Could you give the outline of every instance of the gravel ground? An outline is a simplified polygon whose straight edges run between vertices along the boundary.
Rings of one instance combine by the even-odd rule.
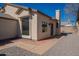
[[[31,52],[24,50],[21,48],[14,46],[6,49],[0,50],[0,55],[3,56],[36,56],[38,55]]]

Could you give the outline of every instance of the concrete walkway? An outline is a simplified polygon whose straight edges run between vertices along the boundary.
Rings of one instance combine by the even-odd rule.
[[[79,35],[75,33],[76,34],[70,34],[67,36],[66,36],[62,39],[53,47],[45,53],[42,55],[49,56],[79,56]]]

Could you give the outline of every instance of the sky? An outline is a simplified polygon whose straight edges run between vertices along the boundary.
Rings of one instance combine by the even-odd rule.
[[[66,19],[67,15],[66,15],[64,10],[66,3],[15,3],[15,4],[23,6],[28,7],[39,10],[44,13],[47,14],[47,15],[53,17],[51,18],[55,18],[55,12],[56,10],[60,10],[61,12],[61,21],[67,21],[67,17]],[[77,18],[73,17],[72,16],[72,21],[74,21],[75,23],[75,19]],[[4,6],[2,5],[4,4],[0,4],[0,7]]]

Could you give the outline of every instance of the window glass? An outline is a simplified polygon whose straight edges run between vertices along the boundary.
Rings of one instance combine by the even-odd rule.
[[[25,35],[29,35],[29,17],[25,17],[27,18],[22,18],[22,34]]]
[[[46,32],[47,30],[47,22],[44,22],[43,20],[42,25],[42,32]]]

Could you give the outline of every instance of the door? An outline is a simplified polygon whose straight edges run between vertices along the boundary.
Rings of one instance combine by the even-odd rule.
[[[53,24],[51,24],[51,35],[53,35]]]
[[[27,18],[22,18],[22,34],[25,35],[29,35],[29,17],[25,17]]]
[[[30,34],[29,36],[29,17],[23,17],[22,20],[22,37],[25,38],[29,38]]]
[[[2,18],[0,18],[0,40],[4,39],[13,38],[17,37],[17,21],[13,20],[6,19]]]

